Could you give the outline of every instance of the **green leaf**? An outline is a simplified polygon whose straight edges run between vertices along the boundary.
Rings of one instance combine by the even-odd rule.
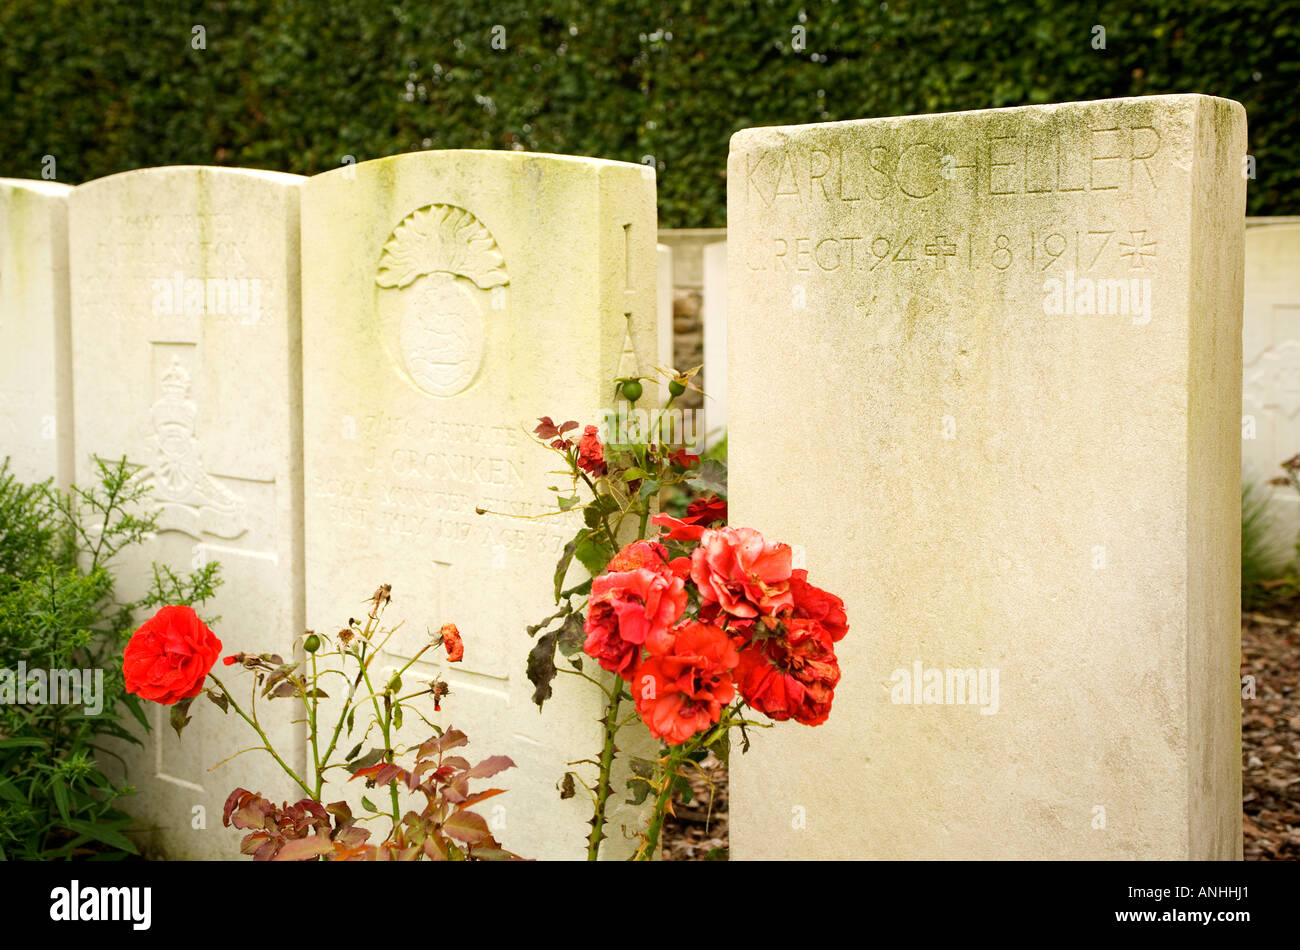
[[[98,824],[77,819],[68,819],[65,823],[69,830],[76,832],[89,838],[133,854],[139,853],[134,844],[124,835],[117,831]]]
[[[577,538],[567,543],[558,562],[554,577],[555,603],[559,603],[563,586],[563,582],[575,553]]]
[[[51,784],[51,788],[55,802],[61,817],[66,824],[69,820],[68,793],[67,787],[62,778],[56,775],[52,779]]]
[[[46,748],[46,741],[32,738],[8,738],[6,739],[0,739],[0,748],[32,747],[37,748]]]
[[[574,507],[580,500],[580,495],[574,495],[570,497],[558,497],[557,501],[559,508],[563,511],[567,511]]]
[[[379,810],[366,796],[362,796],[361,801],[363,807],[370,811],[375,812]]]
[[[170,723],[179,738],[184,728],[191,720],[187,713],[194,697],[188,697],[178,701],[171,707],[170,716]]]
[[[147,733],[151,731],[151,727],[147,717],[141,705],[139,698],[132,694],[124,694],[120,699],[139,723],[143,726]]]
[[[701,491],[712,492],[725,499],[727,491],[727,473],[725,465],[713,458],[702,461],[699,469],[687,480],[688,484]]]
[[[591,575],[598,575],[603,573],[609,561],[613,558],[614,552],[610,550],[608,543],[602,540],[602,535],[592,532],[579,540],[576,547],[576,556]]]
[[[559,629],[556,644],[561,654],[567,658],[582,651],[585,640],[585,622],[584,615],[580,612],[575,612],[566,616],[563,623]]]
[[[378,764],[384,755],[383,749],[373,748],[366,755],[355,761],[348,761],[348,768],[352,772]],[[360,743],[356,748],[360,749]],[[355,748],[352,753],[355,754]]]

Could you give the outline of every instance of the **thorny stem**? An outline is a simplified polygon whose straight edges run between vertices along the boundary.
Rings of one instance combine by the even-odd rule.
[[[286,773],[290,777],[313,799],[318,797],[276,751],[260,725],[247,715],[215,674],[210,672],[209,675],[225,696],[231,706],[256,732],[263,742],[263,746]],[[256,686],[254,686],[254,696],[256,692]]]
[[[668,807],[676,781],[678,765],[686,755],[686,745],[670,746],[666,764],[663,785],[656,798],[654,811],[642,844],[635,856],[635,860],[653,860]]]
[[[375,710],[376,718],[380,723],[384,744],[384,761],[392,764],[394,757],[390,735],[390,720],[392,712],[391,696],[385,696],[385,710],[381,713],[377,696],[369,679],[368,671],[363,664],[362,674]],[[400,825],[400,809],[397,782],[394,780],[389,783],[390,796],[393,815],[394,833]]]
[[[606,820],[605,812],[611,788],[610,779],[615,751],[614,741],[617,728],[616,721],[623,690],[621,681],[615,683],[603,722],[605,731],[605,737],[600,759],[599,770],[595,795],[595,807],[588,842],[587,861],[594,861],[598,859],[600,843],[605,838],[604,827]]]
[[[613,552],[617,552],[619,547],[614,534],[609,525],[603,507],[597,507],[600,514],[600,522],[605,531]],[[579,476],[587,486],[592,493],[594,502],[599,505],[599,494],[595,486],[584,472],[578,471]]]

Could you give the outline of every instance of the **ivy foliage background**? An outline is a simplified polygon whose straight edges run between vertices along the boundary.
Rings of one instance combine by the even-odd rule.
[[[43,156],[55,156],[58,180],[75,183],[134,168],[181,163],[240,165],[311,174],[337,167],[348,156],[363,160],[419,148],[517,148],[651,162],[658,168],[661,224],[669,228],[725,224],[725,163],[729,136],[744,127],[1174,92],[1206,92],[1245,103],[1258,178],[1249,184],[1249,214],[1300,214],[1300,130],[1296,118],[1300,71],[1300,0],[1200,0],[1072,4],[1046,0],[728,2],[724,0],[663,4],[634,0],[498,0],[398,3],[393,0],[231,0],[201,3],[157,0],[8,0],[0,5],[0,176],[39,178]],[[1106,49],[1092,48],[1096,24],[1106,28]],[[206,48],[194,49],[194,26],[202,26]],[[806,47],[794,48],[798,27],[806,29]]]

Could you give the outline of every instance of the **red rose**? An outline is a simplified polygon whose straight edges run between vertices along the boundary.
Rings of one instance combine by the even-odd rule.
[[[651,517],[651,523],[669,529],[661,535],[666,539],[691,542],[700,540],[707,529],[688,520],[677,519],[667,514],[659,514]]]
[[[830,635],[832,642],[838,642],[848,633],[848,622],[842,599],[835,595],[807,583],[807,570],[797,569],[792,571],[790,581],[790,593],[793,599],[793,616],[797,618],[805,618],[818,621]]]
[[[577,463],[578,467],[596,476],[600,476],[606,474],[606,466],[603,456],[603,447],[598,434],[598,428],[594,425],[587,425],[578,444],[578,456]]]
[[[690,574],[690,558],[682,556],[669,560],[667,549],[661,543],[645,540],[638,540],[624,547],[609,562],[605,569],[607,573],[622,572],[643,568],[662,573],[666,571],[685,580]]]
[[[456,625],[451,623],[447,623],[442,626],[440,631],[447,654],[448,662],[460,662],[464,654],[463,641]]]
[[[148,700],[167,705],[195,696],[202,690],[205,679],[220,654],[221,642],[190,607],[168,605],[159,609],[155,615],[138,628],[125,647],[123,662],[126,690]]]
[[[830,711],[834,690],[841,676],[830,632],[817,621],[801,618],[785,620],[784,631],[769,637],[755,639],[741,651],[739,667],[736,674],[742,696],[749,705],[777,721],[793,719],[806,725],[817,725],[827,720]]]
[[[646,567],[604,574],[594,579],[585,626],[584,651],[603,668],[629,679],[640,659],[642,646],[653,652],[663,652],[671,642],[670,627],[682,616],[687,602],[684,579],[665,564],[656,570]]]
[[[606,567],[606,572],[623,572],[643,568],[659,571],[668,563],[667,552],[663,545],[653,541],[638,540],[622,548],[610,561]]]
[[[685,520],[698,525],[709,526],[716,522],[727,522],[727,502],[716,495],[700,496],[691,502],[687,509]]]
[[[794,606],[788,585],[791,574],[791,550],[788,545],[768,542],[753,528],[725,528],[705,530],[692,556],[692,578],[699,589],[703,603],[718,603],[727,614],[739,618],[751,618],[763,613],[771,614]]]
[[[734,699],[735,689],[731,673],[740,661],[736,648],[724,632],[717,627],[688,620],[674,630],[670,648],[664,654],[647,658],[636,671],[631,688],[638,712],[652,734],[670,744],[680,744],[719,721],[722,708]]]

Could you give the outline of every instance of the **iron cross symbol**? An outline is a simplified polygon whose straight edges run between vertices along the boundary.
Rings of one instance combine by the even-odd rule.
[[[1147,230],[1135,230],[1130,232],[1133,238],[1132,242],[1120,241],[1121,256],[1129,258],[1130,269],[1144,269],[1144,260],[1149,257],[1155,259],[1157,242],[1146,240]]]
[[[957,246],[953,243],[948,242],[946,235],[938,235],[933,243],[925,245],[924,253],[935,258],[937,268],[944,268],[944,256],[955,256],[957,252]]]

